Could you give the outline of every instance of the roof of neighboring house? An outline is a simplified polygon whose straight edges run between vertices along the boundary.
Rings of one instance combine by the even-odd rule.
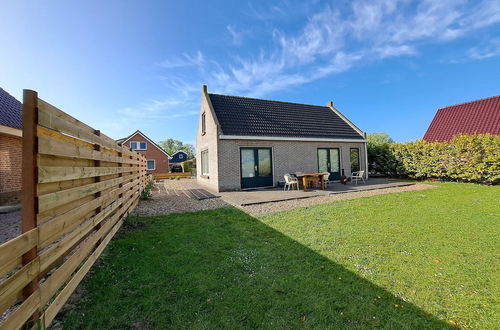
[[[0,125],[8,126],[14,128],[18,129],[22,129],[22,103],[14,97],[0,87]]]
[[[224,135],[276,137],[293,138],[293,137],[304,138],[349,139],[364,139],[362,132],[346,119],[335,109],[325,106],[311,105],[259,99],[244,97],[215,94],[209,93],[209,97]]]
[[[127,137],[116,140],[115,141],[120,145],[122,145],[129,141],[134,135],[139,134],[151,144],[161,151],[163,153],[168,157],[170,158],[170,155],[157,144],[150,139],[140,131],[138,130],[136,131]]]
[[[448,142],[454,135],[461,134],[476,134],[487,133],[500,135],[500,95],[497,96],[445,107],[438,110],[424,136],[424,140],[431,142],[439,141],[442,142]]]

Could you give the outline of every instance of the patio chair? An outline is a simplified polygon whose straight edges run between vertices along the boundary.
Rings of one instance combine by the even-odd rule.
[[[324,182],[324,184],[325,190],[330,182],[331,183],[329,179],[330,175],[330,173],[325,173],[323,176]]]
[[[364,176],[364,172],[366,171],[362,170],[364,171],[358,171],[352,172],[350,178],[352,183],[354,180],[356,185],[358,181],[360,178],[365,184]]]
[[[285,190],[290,190],[290,187],[294,185],[298,188],[296,189],[299,190],[299,183],[297,179],[298,178],[292,178],[292,176],[288,173],[284,175],[285,182],[284,189]]]

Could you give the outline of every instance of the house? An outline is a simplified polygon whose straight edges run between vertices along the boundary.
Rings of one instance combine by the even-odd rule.
[[[170,163],[173,164],[181,163],[187,160],[188,160],[188,156],[186,152],[182,151],[177,151],[171,156]]]
[[[203,86],[196,145],[197,173],[198,183],[216,191],[226,191],[250,188],[275,186],[282,180],[285,173],[301,172],[330,172],[330,180],[339,180],[343,171],[348,177],[352,171],[364,170],[367,175],[367,155],[365,134],[337,110],[330,101],[327,106],[311,105],[208,93],[207,86]]]
[[[454,135],[461,134],[484,134],[489,133],[495,135],[500,135],[500,95],[496,96],[446,107],[439,109],[432,121],[423,138],[426,142],[447,142],[451,140]]]
[[[22,185],[22,103],[0,87],[0,204],[16,202],[20,200],[20,193]]]
[[[127,146],[136,151],[142,154],[146,157],[147,161],[147,172],[151,174],[169,173],[169,163],[170,155],[166,152],[159,146],[141,132],[138,129],[137,131],[125,138],[117,140],[118,144]]]

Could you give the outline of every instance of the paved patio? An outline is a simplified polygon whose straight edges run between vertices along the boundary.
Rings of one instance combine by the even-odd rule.
[[[283,188],[279,188],[252,190],[231,192],[223,192],[216,194],[221,196],[224,201],[236,206],[246,206],[273,202],[277,202],[309,198],[323,196],[327,196],[339,194],[345,194],[359,192],[392,188],[414,185],[412,182],[397,181],[384,178],[374,178],[366,181],[366,183],[360,182],[356,185],[351,183],[344,185],[337,183],[330,184],[326,190],[310,190],[306,192],[302,190],[287,191],[283,191]]]

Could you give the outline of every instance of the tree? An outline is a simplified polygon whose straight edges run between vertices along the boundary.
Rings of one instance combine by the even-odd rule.
[[[191,159],[195,157],[195,149],[193,145],[192,144],[188,144],[178,140],[172,139],[166,139],[168,140],[158,142],[158,145],[165,151],[170,155],[172,155],[176,152],[178,151],[182,151],[186,152],[188,160],[189,159]]]
[[[369,168],[370,172],[375,173],[394,174],[396,171],[397,162],[389,146],[395,142],[387,133],[367,133],[367,149],[369,164]]]

